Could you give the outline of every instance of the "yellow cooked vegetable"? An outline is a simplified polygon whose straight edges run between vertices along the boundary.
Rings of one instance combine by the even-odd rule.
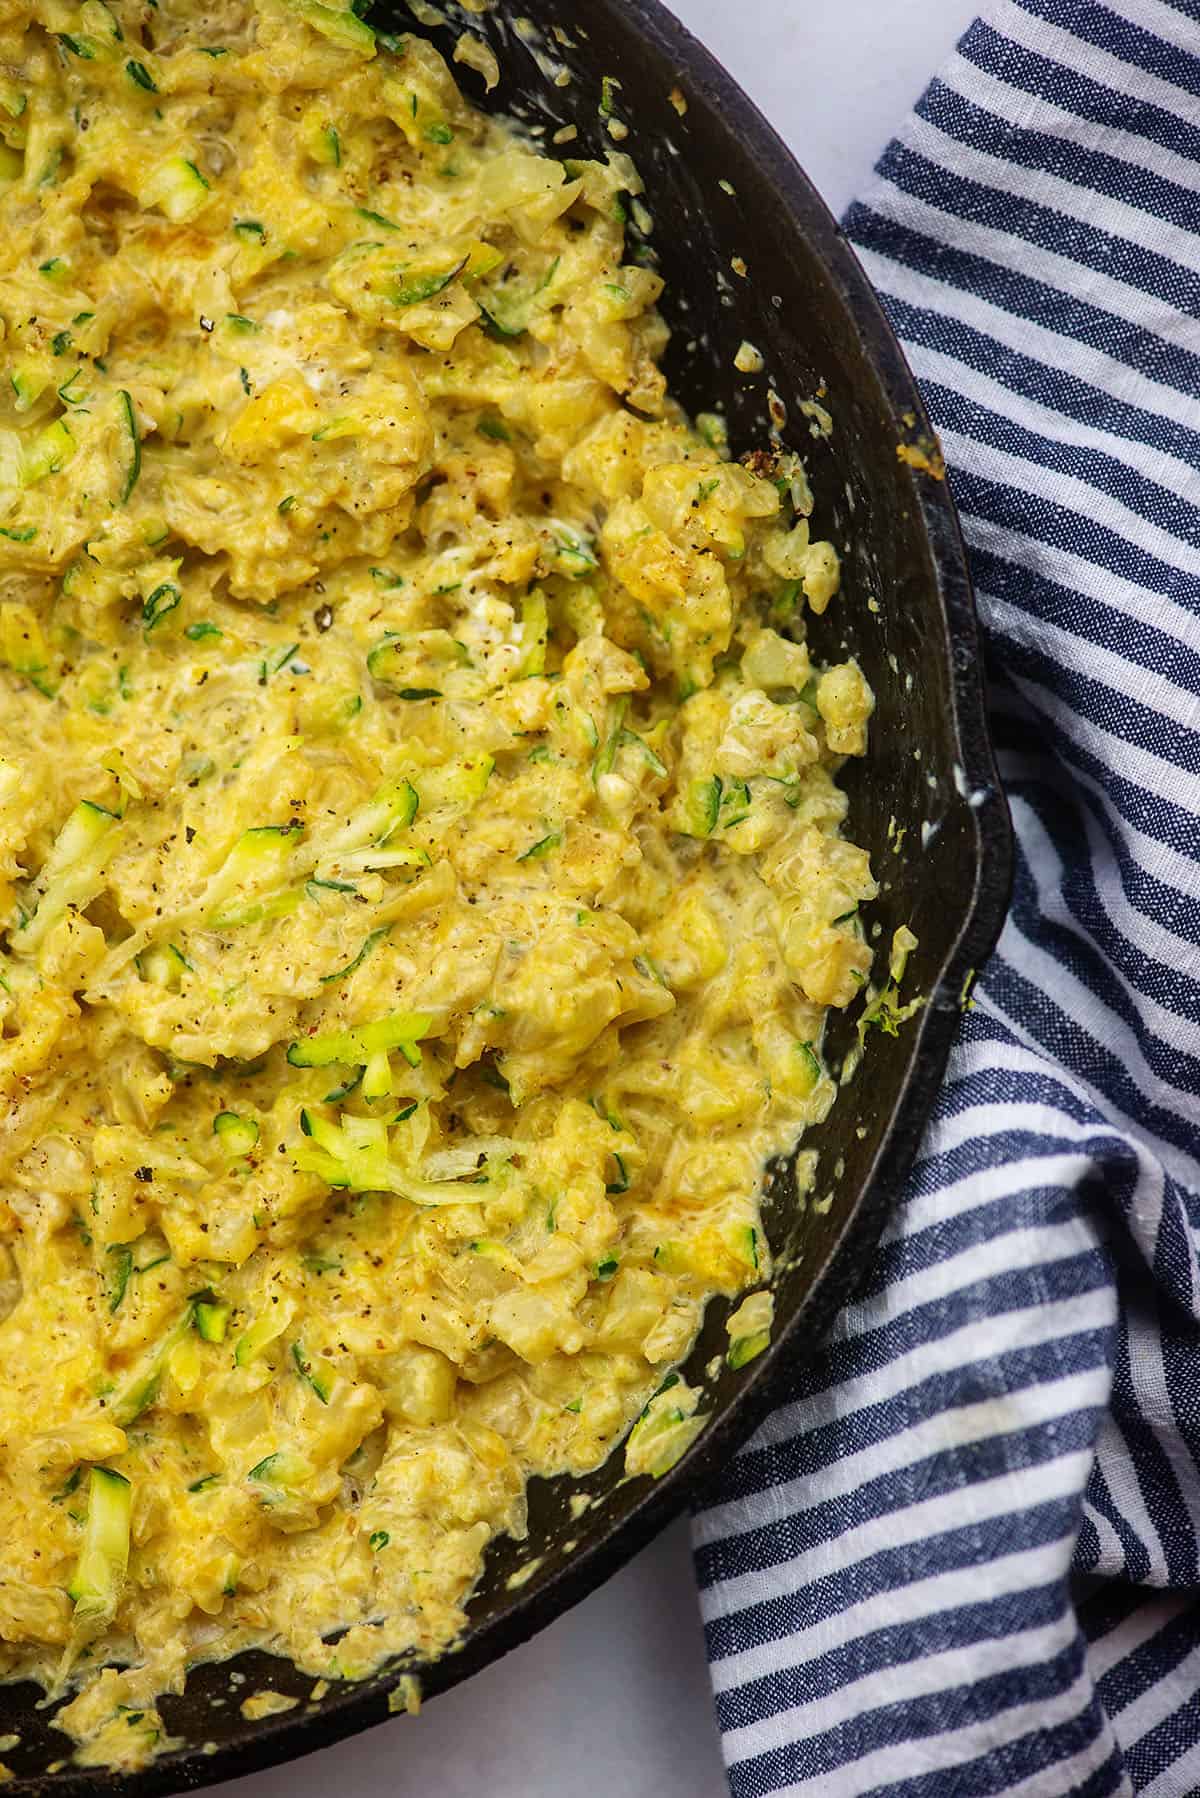
[[[398,1653],[435,1654],[453,1641],[491,1539],[523,1532],[528,1477],[595,1468],[628,1435],[628,1470],[661,1475],[704,1427],[700,1395],[676,1376],[710,1297],[763,1286],[771,1268],[757,1197],[763,1160],[824,1116],[835,1092],[820,1052],[824,1015],[866,985],[871,959],[857,909],[876,894],[866,854],[841,837],[840,757],[864,752],[871,696],[856,666],[813,666],[803,625],[837,590],[837,554],[810,536],[808,486],[794,457],[731,463],[717,418],[697,433],[664,390],[658,275],[627,253],[621,219],[639,184],[630,161],[555,162],[470,107],[435,50],[415,36],[385,45],[338,0],[17,2],[0,23],[0,314],[6,375],[0,414],[0,1387],[1,1671],[77,1688],[59,1719],[86,1761],[138,1764],[163,1741],[155,1700],[195,1661],[261,1643],[325,1678],[360,1676]],[[766,1344],[771,1307],[758,1304],[729,1351],[739,1366]]]

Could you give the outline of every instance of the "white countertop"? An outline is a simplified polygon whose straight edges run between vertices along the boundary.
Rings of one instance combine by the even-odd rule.
[[[415,1720],[402,1719],[288,1766],[216,1789],[240,1798],[394,1798],[608,1798],[726,1798],[685,1523],[678,1523],[598,1593],[506,1660],[438,1700]],[[835,213],[863,187],[879,150],[976,11],[979,0],[669,0],[677,14],[714,52],[784,134]]]

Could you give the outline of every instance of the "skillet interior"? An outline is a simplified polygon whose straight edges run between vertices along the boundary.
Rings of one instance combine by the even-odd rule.
[[[645,183],[653,228],[646,239],[668,284],[663,308],[675,331],[666,364],[674,393],[693,409],[722,409],[736,454],[767,442],[769,386],[789,409],[783,439],[806,455],[820,529],[844,550],[843,594],[809,632],[818,655],[856,655],[878,697],[869,757],[843,776],[851,797],[849,835],[869,849],[884,892],[875,908],[884,954],[893,929],[908,922],[921,938],[904,989],[929,995],[927,1008],[895,1038],[872,1031],[865,1070],[844,1091],[822,1133],[815,1202],[800,1209],[788,1166],[773,1170],[766,1219],[777,1266],[775,1344],[747,1369],[705,1381],[702,1368],[726,1346],[727,1301],[714,1301],[685,1371],[704,1388],[712,1421],[689,1455],[663,1480],[622,1482],[620,1456],[584,1481],[536,1481],[531,1489],[529,1543],[495,1543],[461,1648],[419,1676],[426,1696],[447,1688],[534,1633],[612,1573],[718,1470],[770,1404],[785,1398],[795,1367],[859,1282],[938,1085],[967,977],[993,944],[1007,899],[1010,858],[1007,813],[996,786],[980,692],[974,616],[954,512],[944,484],[897,458],[897,443],[918,443],[927,427],[915,387],[873,296],[828,213],[770,128],[733,83],[655,0],[523,0],[524,12],[502,0],[502,17],[444,7],[449,29],[387,0],[369,15],[380,28],[427,33],[447,54],[464,25],[489,38],[501,58],[502,86],[485,100],[476,74],[458,71],[466,93],[546,134],[575,123],[579,138],[560,154],[601,155],[612,146],[600,109],[602,77],[615,77],[612,100]],[[51,1768],[68,1748],[29,1686],[0,1688],[0,1732],[21,1738],[3,1757],[27,1798],[170,1792],[236,1776],[334,1741],[387,1716],[393,1674],[309,1700],[313,1682],[286,1663],[258,1655],[195,1671],[183,1696],[160,1705],[169,1728],[185,1745],[136,1776]],[[239,1699],[262,1683],[302,1699],[296,1711],[255,1723],[241,1719]],[[821,394],[835,421],[831,438],[813,437],[799,403]],[[764,374],[739,375],[732,357],[743,338],[764,352]],[[854,1039],[852,1025],[830,1038],[833,1065]],[[595,1502],[574,1522],[569,1502],[582,1488]],[[684,116],[669,100],[672,88],[687,100]],[[732,257],[745,258],[747,277],[732,272]],[[531,1577],[508,1583],[539,1556]]]

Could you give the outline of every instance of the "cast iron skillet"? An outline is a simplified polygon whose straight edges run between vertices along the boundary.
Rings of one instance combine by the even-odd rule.
[[[855,654],[878,696],[869,759],[849,772],[851,836],[869,848],[880,884],[881,962],[894,927],[909,922],[921,938],[906,989],[929,994],[928,1007],[895,1038],[871,1031],[865,1067],[846,1087],[821,1133],[818,1186],[802,1210],[786,1164],[771,1172],[766,1220],[777,1263],[775,1343],[746,1369],[707,1380],[702,1369],[726,1347],[727,1302],[713,1303],[685,1374],[703,1385],[711,1423],[686,1458],[659,1482],[622,1480],[620,1456],[582,1482],[536,1481],[530,1495],[528,1543],[495,1543],[459,1650],[418,1673],[425,1696],[445,1690],[520,1643],[606,1579],[689,1501],[750,1433],[859,1283],[937,1091],[969,976],[990,950],[1004,915],[1010,876],[1009,826],[989,747],[979,676],[975,618],[956,517],[944,482],[898,458],[897,444],[927,441],[926,415],[894,337],[839,230],[779,138],[709,54],[654,0],[500,0],[499,14],[459,15],[444,28],[418,0],[419,24],[394,0],[371,13],[380,28],[425,31],[448,53],[464,24],[487,37],[501,55],[502,85],[485,103],[515,113],[546,140],[568,123],[579,133],[560,155],[600,155],[613,145],[601,107],[606,93],[645,181],[652,223],[634,207],[635,237],[659,258],[674,337],[667,361],[674,392],[693,409],[723,409],[737,454],[767,444],[769,386],[788,407],[782,436],[807,456],[819,527],[845,551],[844,593],[811,633],[818,651]],[[18,1732],[20,1744],[2,1755],[26,1798],[148,1797],[242,1775],[328,1744],[385,1718],[399,1670],[310,1699],[314,1682],[286,1663],[254,1654],[231,1665],[196,1669],[183,1696],[161,1704],[169,1730],[186,1744],[136,1775],[50,1768],[70,1749],[29,1686],[0,1688],[0,1734]],[[300,1698],[295,1711],[252,1724],[240,1717],[239,1700],[261,1684]],[[799,403],[821,394],[835,421],[831,437],[813,437]],[[764,353],[763,374],[738,375],[732,357],[744,338]],[[853,1027],[833,1031],[829,1046],[834,1065],[853,1040]],[[580,1487],[596,1501],[577,1522],[568,1507]],[[460,69],[465,91],[482,100],[480,78]],[[539,1556],[530,1578],[509,1582]]]

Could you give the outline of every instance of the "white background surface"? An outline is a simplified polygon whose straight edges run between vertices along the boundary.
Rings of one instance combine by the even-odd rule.
[[[680,1522],[596,1595],[504,1661],[440,1699],[414,1720],[399,1720],[289,1766],[217,1788],[235,1798],[511,1798],[727,1798],[709,1687],[686,1526]],[[979,0],[669,0],[677,14],[706,43],[779,128],[836,213],[865,185],[878,152],[976,11]]]

